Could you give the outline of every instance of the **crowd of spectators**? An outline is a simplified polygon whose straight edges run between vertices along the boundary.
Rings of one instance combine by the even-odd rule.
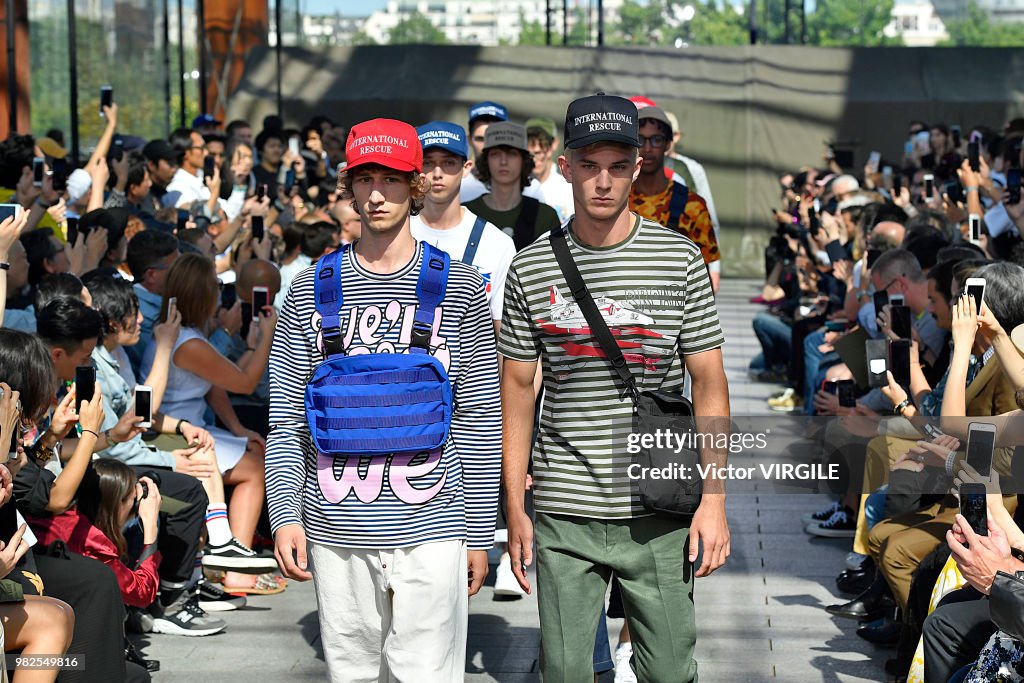
[[[763,351],[749,365],[755,380],[789,385],[767,401],[772,411],[842,419],[817,421],[809,433],[817,457],[840,463],[849,475],[847,491],[825,509],[802,517],[808,535],[854,540],[835,587],[850,600],[826,607],[830,615],[861,622],[856,635],[878,646],[896,648],[885,667],[890,680],[933,683],[1020,680],[1024,651],[1018,574],[1024,570],[1024,522],[1013,477],[1024,463],[1021,433],[1014,420],[1024,409],[1024,212],[1020,191],[1024,119],[1013,119],[998,129],[981,126],[967,129],[913,121],[900,155],[873,154],[859,178],[840,167],[831,151],[825,157],[827,168],[806,167],[780,177],[782,207],[775,211],[777,231],[766,251],[766,283],[754,301],[767,307],[752,322]],[[990,476],[963,456],[978,421],[997,425]],[[987,534],[962,517],[961,486],[982,483],[987,491]]]

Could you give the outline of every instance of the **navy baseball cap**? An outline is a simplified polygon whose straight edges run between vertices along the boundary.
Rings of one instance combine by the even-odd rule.
[[[487,117],[493,120],[502,121],[508,121],[509,119],[507,108],[500,104],[490,101],[484,101],[470,107],[469,112],[469,125],[471,126],[477,119]]]
[[[638,117],[639,113],[635,104],[628,99],[599,92],[595,95],[577,99],[570,103],[567,110],[564,132],[564,146],[569,149],[576,149],[599,142],[613,142],[639,148]]]
[[[192,122],[192,127],[193,129],[208,125],[217,126],[223,123],[210,114],[204,113],[194,118]]]
[[[438,148],[465,159],[469,159],[469,151],[465,129],[457,124],[445,121],[432,121],[417,128],[416,131],[424,152],[431,148]]]

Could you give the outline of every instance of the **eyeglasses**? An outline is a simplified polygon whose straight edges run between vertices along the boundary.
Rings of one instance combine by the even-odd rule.
[[[664,147],[668,140],[666,136],[659,134],[657,134],[649,137],[640,135],[639,139],[641,147],[649,146],[655,149]]]
[[[190,147],[189,146],[189,150],[199,150],[206,151],[208,146],[204,145],[198,146],[194,145]]]
[[[887,292],[889,288],[901,278],[905,276],[905,274],[900,274],[894,278],[886,285],[877,291],[883,291]]]

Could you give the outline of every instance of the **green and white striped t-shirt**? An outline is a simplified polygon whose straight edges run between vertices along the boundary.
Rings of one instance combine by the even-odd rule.
[[[632,427],[633,403],[606,359],[567,287],[546,234],[515,256],[507,276],[504,308],[498,351],[507,358],[527,362],[541,358],[545,395],[533,460],[535,503],[538,512],[606,519],[631,517],[646,514],[632,493],[627,471],[632,457],[626,452],[626,439]],[[570,250],[593,298],[613,333],[641,390],[683,390],[682,354],[695,354],[721,347],[724,342],[708,274],[699,248],[687,237],[637,216],[632,232],[622,244],[603,248],[584,247],[570,234]]]

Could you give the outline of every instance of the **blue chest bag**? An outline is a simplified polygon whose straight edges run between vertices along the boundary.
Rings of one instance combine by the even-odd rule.
[[[430,451],[441,448],[447,440],[452,414],[453,396],[448,374],[441,362],[429,354],[429,347],[437,307],[444,298],[450,265],[448,254],[423,242],[423,254],[416,292],[418,300],[408,354],[378,353],[348,356],[344,353],[340,314],[343,304],[341,265],[348,252],[347,246],[320,259],[315,273],[315,301],[320,317],[325,358],[308,380],[305,391],[306,416],[314,445],[319,452],[333,456],[383,456],[395,453]]]

